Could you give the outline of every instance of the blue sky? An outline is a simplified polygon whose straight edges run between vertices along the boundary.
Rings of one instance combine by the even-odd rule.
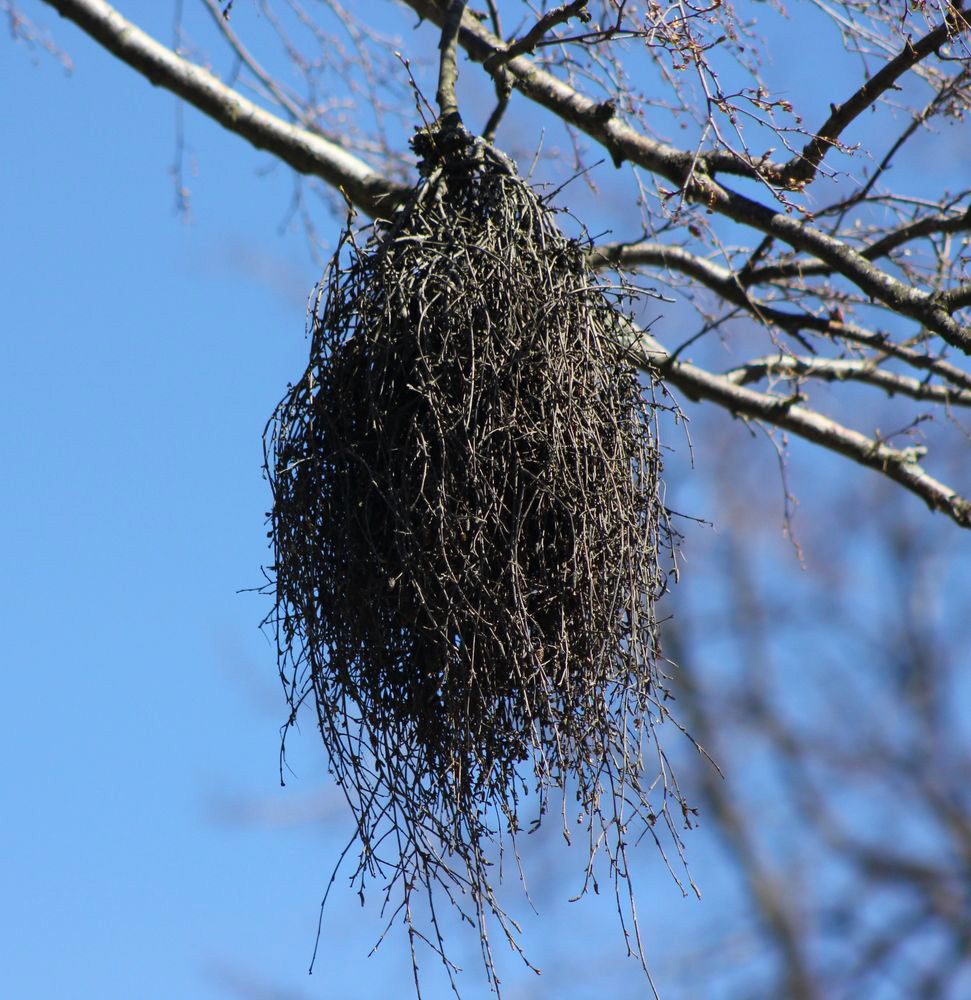
[[[295,778],[280,789],[277,753],[284,707],[271,648],[258,629],[267,599],[239,590],[258,586],[267,556],[264,516],[270,498],[261,474],[263,426],[288,382],[303,370],[305,301],[319,274],[299,230],[279,231],[293,187],[288,171],[186,108],[191,219],[174,211],[175,100],[147,84],[38,4],[28,12],[51,26],[76,65],[70,77],[53,60],[4,41],[0,47],[3,220],[0,241],[4,501],[0,611],[4,625],[2,750],[4,823],[0,826],[0,996],[15,998],[90,998],[368,997],[410,992],[410,976],[402,939],[392,939],[375,959],[363,960],[379,925],[346,897],[329,909],[318,974],[306,978],[319,899],[347,826],[337,794],[322,782],[323,764],[309,728],[289,746]],[[664,902],[643,917],[657,944],[702,920],[696,905],[659,880]],[[541,963],[546,932],[582,925],[596,942],[605,910],[568,911],[561,906],[532,938]],[[696,877],[714,894],[736,892],[703,842],[692,846]],[[599,995],[600,982],[572,985],[576,995]]]
[[[189,128],[205,142],[205,166],[192,181],[195,222],[185,225],[173,212],[174,103],[49,15],[77,67],[72,76],[5,41],[0,64],[5,154],[0,162],[5,215],[0,245],[3,279],[4,566],[0,605],[5,625],[3,741],[5,820],[0,830],[4,901],[0,910],[0,993],[7,997],[199,997],[223,995],[205,971],[242,958],[267,978],[308,956],[316,886],[296,844],[286,831],[237,828],[217,815],[216,802],[254,795],[278,798],[277,751],[282,708],[270,648],[256,628],[265,607],[260,597],[236,591],[257,585],[266,555],[263,517],[268,501],[260,467],[263,423],[303,358],[304,301],[317,275],[299,239],[276,238],[291,184],[284,171],[260,178],[266,159],[187,113]],[[296,798],[317,788],[310,757]]]

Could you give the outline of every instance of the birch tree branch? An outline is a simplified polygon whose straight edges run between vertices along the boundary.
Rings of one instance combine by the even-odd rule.
[[[257,148],[272,153],[300,173],[319,177],[334,187],[343,190],[352,202],[369,215],[388,210],[408,189],[383,177],[362,160],[317,133],[289,123],[260,107],[223,83],[207,70],[178,55],[149,36],[103,0],[44,0],[64,17],[72,21],[108,51],[140,73],[154,85],[170,90],[230,131],[244,138]]]

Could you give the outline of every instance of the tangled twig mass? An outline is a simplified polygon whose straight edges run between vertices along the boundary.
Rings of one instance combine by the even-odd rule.
[[[517,951],[517,929],[496,898],[494,852],[547,814],[552,794],[561,794],[564,830],[580,821],[590,843],[589,880],[601,850],[629,889],[626,846],[663,816],[676,839],[684,805],[671,781],[653,779],[666,765],[651,731],[667,715],[654,606],[666,585],[672,535],[663,501],[654,380],[646,387],[625,341],[624,291],[604,288],[585,264],[585,243],[562,235],[551,209],[492,148],[459,129],[418,133],[424,179],[393,219],[377,223],[362,246],[349,225],[316,297],[309,368],[281,402],[267,430],[267,467],[273,490],[272,530],[276,607],[272,617],[294,721],[299,705],[312,700],[332,771],[354,812],[360,856],[354,881],[378,880],[415,938],[422,938],[446,960],[435,904],[438,889],[479,928],[489,975],[494,973],[485,927],[491,914]],[[413,916],[419,896],[433,929],[426,934]],[[656,755],[657,769],[645,770],[648,751]]]

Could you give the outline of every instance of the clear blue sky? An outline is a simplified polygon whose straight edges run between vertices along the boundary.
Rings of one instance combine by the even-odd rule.
[[[3,220],[0,242],[2,368],[3,564],[0,604],[3,626],[3,821],[0,825],[0,996],[7,998],[197,998],[229,995],[216,981],[224,969],[276,984],[302,982],[327,855],[311,836],[259,826],[240,828],[223,809],[237,800],[283,800],[289,809],[319,788],[310,759],[294,789],[278,789],[277,753],[282,707],[271,650],[255,627],[266,608],[262,598],[235,591],[261,583],[268,492],[260,472],[262,427],[288,380],[301,371],[305,299],[318,275],[300,239],[276,236],[291,190],[286,170],[258,177],[270,161],[187,111],[190,140],[205,146],[204,165],[192,180],[194,223],[187,225],[173,214],[174,100],[108,57],[48,10],[36,5],[28,12],[51,25],[77,65],[73,76],[4,39],[0,54]]]
[[[4,203],[0,230],[3,514],[0,613],[4,628],[0,741],[3,781],[0,847],[0,997],[13,999],[356,998],[410,994],[410,974],[401,937],[392,939],[375,960],[364,957],[379,925],[348,898],[336,900],[328,915],[318,974],[306,978],[318,905],[340,839],[349,833],[336,793],[321,781],[322,763],[309,728],[289,748],[296,777],[281,790],[277,772],[278,728],[284,716],[272,649],[257,629],[267,599],[236,591],[261,584],[268,489],[261,476],[263,426],[287,383],[303,370],[306,298],[319,275],[299,231],[278,233],[292,189],[289,171],[186,109],[189,160],[198,157],[189,223],[174,213],[175,100],[144,82],[38,3],[28,13],[52,26],[77,67],[70,77],[50,58],[0,41],[0,186]],[[665,903],[644,915],[652,941],[698,924],[698,907],[658,880]],[[734,891],[706,861],[708,848],[693,843],[694,873],[709,892]],[[579,918],[566,911],[545,927],[554,935]],[[614,919],[609,905],[587,917],[593,930]],[[603,937],[605,954],[620,954],[612,922]],[[602,980],[573,986],[575,995],[598,996]],[[530,940],[543,965],[541,926]],[[543,982],[555,996],[556,969]]]

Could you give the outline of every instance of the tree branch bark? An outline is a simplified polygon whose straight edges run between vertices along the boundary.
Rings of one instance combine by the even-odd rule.
[[[752,297],[748,291],[750,283],[742,272],[737,272],[692,253],[682,247],[652,242],[634,244],[605,244],[593,248],[587,256],[593,268],[609,267],[628,268],[642,266],[668,269],[688,276],[711,290],[723,299],[744,309],[762,323],[775,326],[786,333],[813,332],[835,340],[851,341],[865,346],[882,355],[892,355],[920,370],[931,372],[963,390],[971,390],[971,375],[954,365],[934,356],[897,343],[885,335],[831,317],[786,311]]]
[[[103,0],[44,0],[64,17],[73,22],[115,56],[136,70],[154,85],[170,90],[230,131],[246,139],[255,147],[272,153],[300,173],[319,177],[336,188],[342,189],[351,201],[370,216],[387,212],[409,189],[389,181],[357,157],[316,133],[289,123],[265,110],[225,85],[205,69],[181,57],[149,36]]]
[[[719,185],[704,171],[711,166],[701,158],[643,136],[605,112],[601,106],[536,66],[522,55],[505,64],[519,90],[606,146],[618,160],[629,159],[684,188],[688,195],[733,219],[777,237],[827,263],[867,292],[971,353],[971,333],[957,324],[942,305],[948,299],[912,288],[875,268],[864,256],[838,240]],[[220,82],[215,76],[153,40],[103,0],[44,0],[155,85],[165,87],[258,148],[269,151],[301,173],[317,176],[340,189],[367,214],[387,213],[409,189],[386,179],[357,157],[318,134],[283,121]],[[691,398],[710,400],[740,417],[763,420],[881,472],[923,499],[933,509],[943,511],[962,527],[971,527],[971,503],[919,467],[919,449],[897,449],[845,427],[799,404],[798,397],[785,398],[755,391],[671,356],[655,339],[637,333],[645,362]],[[843,325],[817,317],[794,316],[750,300],[733,272],[675,247],[657,249],[658,260],[694,276],[730,301],[744,305],[756,316],[785,328],[816,328],[837,338]],[[468,15],[461,22],[458,41],[479,61],[505,49],[504,44]],[[413,8],[442,27],[449,9],[444,0],[405,0]]]
[[[790,184],[806,185],[814,178],[827,151],[838,143],[840,135],[848,125],[889,90],[894,88],[898,79],[929,55],[936,52],[954,36],[971,28],[964,9],[955,3],[944,22],[915,43],[908,39],[902,50],[841,105],[831,105],[831,114],[799,154],[783,168],[782,176]]]
[[[517,89],[605,147],[618,165],[627,159],[675,184],[690,199],[739,223],[774,237],[829,264],[869,296],[890,306],[894,311],[913,319],[966,353],[971,355],[971,328],[963,326],[950,315],[938,296],[906,284],[876,267],[852,247],[804,222],[775,210],[716,182],[711,175],[712,165],[705,155],[696,155],[646,137],[611,114],[605,114],[603,106],[537,66],[525,56],[519,56],[505,63]],[[482,62],[505,49],[504,44],[470,14],[463,19],[458,41],[473,59]],[[443,0],[404,0],[416,12],[441,27],[447,12]]]
[[[444,122],[451,117],[457,121],[461,121],[455,91],[458,75],[456,56],[456,43],[461,22],[468,0],[450,0],[442,30],[439,46],[440,50],[440,63],[437,96],[440,118]]]
[[[971,406],[971,391],[933,384],[882,369],[871,359],[835,359],[789,356],[781,354],[752,360],[723,373],[723,376],[737,385],[746,385],[775,375],[789,380],[814,379],[825,381],[856,381],[879,388],[891,396],[899,394],[913,399],[951,406]]]
[[[961,496],[953,489],[929,475],[919,464],[920,448],[896,449],[877,439],[870,438],[798,403],[798,396],[782,397],[754,391],[737,384],[729,378],[713,374],[690,363],[676,360],[656,339],[640,330],[631,333],[635,350],[639,347],[643,352],[646,368],[659,374],[670,384],[677,387],[691,399],[712,401],[739,417],[763,420],[883,474],[919,497],[932,509],[946,514],[962,528],[971,528],[971,501]]]

